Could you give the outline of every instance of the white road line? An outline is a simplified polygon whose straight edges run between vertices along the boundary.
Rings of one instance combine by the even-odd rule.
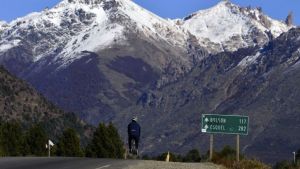
[[[101,169],[110,167],[112,165],[107,165],[100,167],[94,169]]]

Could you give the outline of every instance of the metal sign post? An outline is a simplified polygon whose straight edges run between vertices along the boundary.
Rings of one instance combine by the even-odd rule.
[[[51,147],[49,143],[48,146],[48,157],[51,157],[50,153],[51,151]]]
[[[296,163],[296,152],[293,152],[293,161],[295,165]]]
[[[239,162],[240,160],[240,151],[239,153],[240,149],[240,138],[238,134],[237,136],[236,149],[236,161]]]
[[[51,146],[54,146],[54,143],[50,140],[48,140],[48,143],[46,145],[46,149],[48,149],[48,157],[51,157],[51,153],[50,155],[51,151]]]
[[[213,155],[213,134],[210,134],[210,151],[209,160],[212,161]]]

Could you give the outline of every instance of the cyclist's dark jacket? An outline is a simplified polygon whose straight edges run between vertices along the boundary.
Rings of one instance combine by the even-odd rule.
[[[136,121],[132,120],[132,121],[128,126],[128,135],[132,137],[139,138],[140,136],[141,129],[140,126]]]

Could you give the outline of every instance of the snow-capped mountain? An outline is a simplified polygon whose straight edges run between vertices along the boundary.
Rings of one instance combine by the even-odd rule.
[[[68,111],[81,112],[94,112],[84,115],[90,122],[97,123],[100,119],[99,112],[110,112],[109,118],[117,110],[104,109],[103,106],[110,107],[111,102],[107,95],[108,91],[115,94],[122,101],[131,101],[132,97],[137,97],[144,88],[162,86],[176,80],[192,69],[193,65],[207,54],[193,39],[193,36],[171,21],[163,19],[137,5],[130,0],[63,0],[53,8],[33,13],[15,20],[8,24],[9,28],[4,30],[0,37],[0,62],[11,72],[29,81],[52,101]],[[73,71],[88,69],[81,75],[75,76]],[[81,97],[88,97],[91,101],[86,104],[81,101]],[[87,82],[98,82],[94,84],[77,85],[82,83],[85,77]],[[106,99],[95,99],[101,95],[105,95]],[[70,94],[73,95],[70,100],[66,99]],[[128,64],[136,66],[128,69]],[[64,91],[54,92],[58,88]],[[100,94],[91,90],[99,90]],[[129,93],[129,89],[136,91]]]
[[[126,46],[128,38],[126,35],[130,32],[145,37],[149,41],[156,42],[160,41],[169,45],[181,48],[185,48],[186,43],[188,36],[177,26],[172,23],[167,21],[140,7],[129,0],[90,0],[86,1],[76,0],[64,0],[52,9],[46,9],[42,12],[34,13],[14,21],[9,24],[11,29],[3,33],[0,43],[1,53],[5,52],[10,49],[27,43],[34,47],[31,51],[33,55],[31,59],[35,62],[55,53],[56,57],[52,58],[56,62],[61,62],[62,66],[68,64],[77,59],[82,57],[81,51],[96,52],[110,47],[116,44]]]
[[[262,46],[271,38],[276,37],[290,28],[282,22],[271,19],[262,13],[260,9],[241,8],[227,1],[222,1],[214,7],[210,9],[197,12],[182,20],[166,20],[142,8],[129,0],[90,0],[86,1],[76,0],[64,0],[51,9],[46,9],[15,20],[8,24],[1,23],[1,30],[3,33],[0,40],[0,53],[6,52],[10,49],[17,47],[21,47],[25,45],[34,46],[30,51],[30,58],[26,57],[25,60],[35,62],[46,58],[50,55],[52,61],[59,64],[63,67],[84,56],[81,51],[96,52],[110,48],[115,45],[119,45],[126,46],[130,39],[129,34],[134,34],[137,36],[141,36],[152,44],[159,44],[163,43],[167,48],[176,47],[177,51],[172,53],[173,57],[167,59],[177,62],[188,69],[192,67],[192,58],[181,56],[187,54],[188,41],[193,36],[197,38],[198,43],[211,53],[217,53],[223,51],[235,51],[240,48],[258,45]],[[170,63],[165,59],[159,58],[154,58],[161,60],[161,65],[157,67],[157,63],[151,64],[161,70]],[[149,62],[154,59],[148,58]]]
[[[261,46],[268,42],[272,38],[276,38],[282,33],[287,31],[291,28],[284,23],[273,19],[263,14],[261,8],[257,8],[253,9],[249,7],[248,8],[240,7],[228,1],[222,1],[215,6],[209,9],[205,10],[201,10],[189,16],[182,20],[176,20],[176,24],[180,25],[191,32],[192,34],[196,36],[200,44],[204,46],[212,52],[215,53],[222,51],[235,51],[241,48],[245,48],[257,45]]]

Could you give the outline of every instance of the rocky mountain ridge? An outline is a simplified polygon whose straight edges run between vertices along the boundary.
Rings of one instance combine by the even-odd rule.
[[[258,157],[271,163],[283,159],[295,149],[299,147],[297,132],[299,125],[299,120],[298,101],[300,96],[298,86],[299,81],[300,35],[300,28],[293,29],[288,32],[283,34],[263,47],[240,49],[235,52],[225,52],[203,59],[197,67],[190,73],[178,82],[165,87],[162,91],[149,91],[144,98],[144,105],[140,104],[139,112],[141,112],[142,123],[151,123],[153,127],[145,131],[147,136],[151,133],[157,133],[152,137],[146,137],[145,151],[151,151],[151,146],[159,147],[164,150],[172,149],[181,152],[195,147],[201,147],[205,151],[209,146],[208,144],[209,136],[202,133],[199,129],[201,121],[201,114],[205,113],[230,114],[241,114],[249,116],[250,120],[250,131],[248,136],[241,136],[241,141],[243,152],[249,156]],[[225,145],[235,145],[234,136],[215,135],[215,142],[217,149]]]

